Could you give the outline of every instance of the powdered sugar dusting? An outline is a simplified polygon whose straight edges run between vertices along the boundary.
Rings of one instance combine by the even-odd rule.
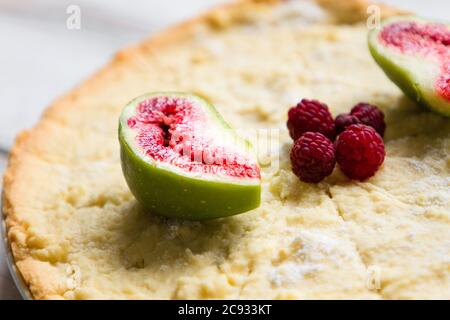
[[[418,197],[417,201],[420,201],[420,204],[428,206],[450,206],[450,177],[445,177],[434,175],[430,175],[412,182],[410,186],[411,193],[416,195]],[[421,197],[421,195],[426,195],[426,197]]]
[[[270,277],[272,284],[278,287],[285,285],[288,285],[294,283],[308,275],[313,274],[318,272],[322,269],[322,265],[312,264],[301,264],[289,262],[280,266],[271,272]]]
[[[289,245],[290,259],[283,263],[274,267],[269,274],[272,283],[276,286],[280,286],[295,283],[306,277],[317,273],[331,266],[338,267],[344,265],[347,261],[357,258],[356,253],[352,250],[344,250],[349,245],[341,238],[337,238],[329,235],[321,231],[305,230],[301,230],[296,236]]]

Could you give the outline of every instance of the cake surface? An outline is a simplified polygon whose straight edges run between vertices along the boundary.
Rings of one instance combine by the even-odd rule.
[[[36,299],[370,299],[450,298],[450,124],[448,120],[419,107],[405,97],[374,63],[367,47],[366,2],[358,0],[346,1],[260,1],[252,0],[218,8],[202,17],[169,30],[137,46],[120,52],[110,65],[51,106],[35,128],[18,136],[4,180],[4,205],[9,239],[18,268]],[[236,128],[279,129],[279,170],[262,169],[263,187],[261,208],[232,218],[203,222],[178,221],[154,216],[141,210],[129,191],[121,171],[117,135],[118,117],[124,105],[135,97],[147,92],[169,90],[192,92],[212,101],[227,121]],[[315,98],[326,102],[335,116],[363,100],[380,106],[386,114],[386,162],[375,177],[365,182],[351,182],[338,171],[319,185],[303,184],[291,171],[288,153],[292,143],[285,126],[287,109],[302,98]],[[393,8],[381,7],[383,16],[399,13]]]

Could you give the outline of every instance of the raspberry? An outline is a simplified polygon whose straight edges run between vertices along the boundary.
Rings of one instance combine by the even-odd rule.
[[[293,171],[302,181],[310,183],[317,183],[319,182],[332,173],[336,163],[335,156],[334,147],[332,143],[327,137],[320,133],[311,132],[307,132],[296,140],[291,151],[290,157]]]
[[[379,133],[382,138],[385,132],[386,126],[384,119],[384,113],[377,107],[373,105],[366,103],[359,103],[351,109],[350,114],[356,117],[364,124],[372,127]]]
[[[371,127],[361,124],[357,124],[347,127],[345,131],[339,135],[335,143],[336,155],[336,159],[341,168],[342,172],[349,178],[362,181],[374,175],[384,161],[385,155],[385,149],[383,141],[380,135]]]
[[[287,125],[290,135],[295,142],[302,134],[309,131],[312,132],[319,132],[331,139],[334,140],[335,136],[335,130],[334,121],[327,105],[315,100],[310,100],[304,99],[294,107],[289,110]]]
[[[358,124],[362,122],[356,117],[352,115],[348,114],[341,114],[337,116],[335,120],[335,125],[336,133],[339,134],[344,131],[346,127],[351,125],[354,124]]]

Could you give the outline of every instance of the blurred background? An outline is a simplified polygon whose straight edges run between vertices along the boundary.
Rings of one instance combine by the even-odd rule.
[[[137,0],[130,1],[120,0],[0,0],[0,99],[0,174],[3,172],[8,151],[11,146],[18,131],[31,127],[37,122],[43,110],[49,103],[87,77],[109,61],[116,51],[122,47],[132,44],[171,24],[187,18],[218,4],[228,2],[227,0]],[[450,0],[383,0],[383,2],[416,12],[423,16],[446,20],[450,20]],[[20,298],[8,273],[4,257],[4,248],[0,244],[0,300]],[[79,13],[80,20],[76,18]]]

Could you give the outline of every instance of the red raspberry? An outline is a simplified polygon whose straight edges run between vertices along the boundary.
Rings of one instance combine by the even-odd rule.
[[[349,178],[362,181],[374,175],[384,161],[385,155],[385,149],[383,141],[380,135],[371,127],[361,124],[357,124],[347,127],[345,131],[339,135],[335,143],[336,155],[336,159],[341,168],[342,172]]]
[[[360,124],[361,122],[358,118],[352,115],[348,114],[341,114],[336,117],[335,122],[336,133],[339,134],[345,130],[345,128],[353,124]]]
[[[293,171],[302,181],[310,183],[317,183],[319,182],[332,173],[336,163],[335,156],[334,147],[332,143],[327,137],[320,133],[311,132],[307,132],[296,140],[291,151],[290,157]]]
[[[319,132],[331,139],[334,140],[335,136],[335,130],[334,121],[327,105],[315,100],[310,100],[304,99],[294,107],[289,110],[287,125],[290,135],[295,142],[302,134],[309,131],[312,132]]]
[[[382,138],[385,132],[386,126],[384,119],[384,113],[377,107],[373,105],[366,103],[359,103],[351,109],[350,114],[356,117],[364,124],[372,127],[379,133]]]

